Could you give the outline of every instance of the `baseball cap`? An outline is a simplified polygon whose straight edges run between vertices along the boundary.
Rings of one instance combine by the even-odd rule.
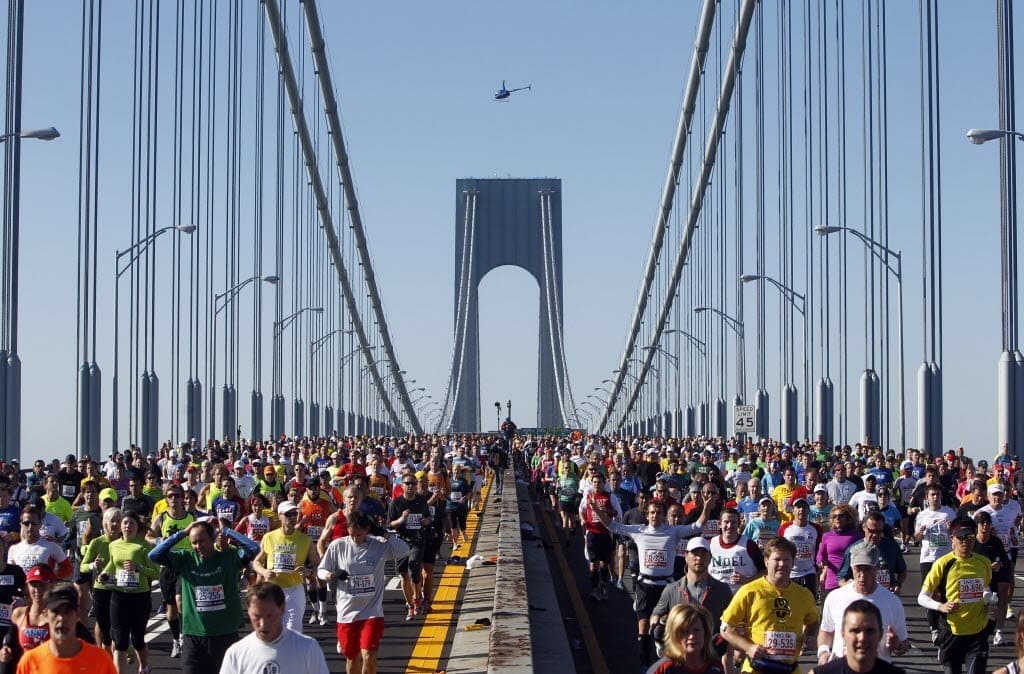
[[[699,550],[707,551],[710,555],[711,549],[709,543],[704,537],[699,535],[689,539],[686,549],[689,552]]]
[[[806,498],[800,497],[792,502],[793,508],[801,504],[806,507],[809,507],[809,504]]]
[[[874,473],[870,473],[866,475],[862,478],[866,481],[868,480],[877,481],[877,477]]]
[[[105,500],[111,500],[115,502],[117,501],[118,497],[116,490],[110,488],[106,488],[101,490],[99,494],[99,498],[101,502]]]
[[[246,464],[243,460],[239,460],[234,463],[234,468],[245,468]]]
[[[907,460],[901,463],[901,469],[909,469],[913,468],[913,464],[911,461]]]
[[[824,484],[819,484],[815,486],[814,491],[816,493],[820,492],[822,493],[826,493],[827,495],[827,489]]]
[[[293,511],[298,510],[298,506],[290,501],[284,501],[280,503],[277,509],[277,513],[280,515],[285,515]]]
[[[762,497],[759,502],[759,505],[765,503],[774,504],[774,501],[769,497]]]
[[[47,564],[38,564],[31,567],[26,574],[26,582],[52,582],[57,579],[52,569]]]
[[[982,459],[977,462],[977,467],[980,468],[987,468],[988,464],[987,460]]]
[[[851,553],[851,567],[860,566],[868,566],[877,567],[879,563],[880,559],[878,548],[873,545],[863,545],[858,547]]]
[[[997,482],[988,486],[988,493],[1004,493],[1004,488],[1002,484]]]
[[[274,474],[276,473],[276,469],[272,466],[269,465],[264,468],[264,474]]]
[[[79,606],[77,589],[70,585],[62,585],[52,589],[47,594],[45,600],[45,607],[50,610],[58,610],[64,608],[68,608],[77,610]]]

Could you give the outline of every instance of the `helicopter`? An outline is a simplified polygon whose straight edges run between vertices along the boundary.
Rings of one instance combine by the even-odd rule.
[[[531,85],[519,88],[515,88],[510,90],[506,88],[505,80],[503,80],[501,88],[494,94],[494,100],[504,100],[510,98],[511,94],[518,91],[531,90]]]

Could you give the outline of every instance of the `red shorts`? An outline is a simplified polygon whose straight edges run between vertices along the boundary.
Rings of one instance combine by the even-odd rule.
[[[361,651],[378,651],[384,628],[384,617],[376,617],[349,623],[337,623],[337,639],[343,653],[347,659],[352,660],[359,656]]]

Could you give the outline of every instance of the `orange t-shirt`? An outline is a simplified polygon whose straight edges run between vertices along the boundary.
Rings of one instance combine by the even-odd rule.
[[[81,649],[78,654],[70,658],[58,658],[51,652],[49,643],[45,642],[25,652],[18,664],[16,674],[79,674],[84,671],[93,674],[116,674],[116,670],[111,656],[104,650],[79,639]]]
[[[300,529],[315,541],[319,539],[325,524],[333,509],[333,507],[327,499],[323,497],[319,498],[314,502],[307,496],[303,497],[299,504],[299,508],[301,516],[301,522]]]

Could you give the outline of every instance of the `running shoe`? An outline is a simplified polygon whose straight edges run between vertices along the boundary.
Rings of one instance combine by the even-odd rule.
[[[407,614],[405,618],[406,621],[412,621],[415,617],[415,609],[407,604]]]
[[[930,631],[931,637],[931,641],[933,645],[936,645],[938,639],[939,633],[937,629],[931,629]]]
[[[1014,614],[1012,608],[1013,607],[1008,606],[1006,612],[1006,616],[1005,616],[1007,620],[1011,620],[1014,618]]]
[[[615,587],[619,590],[625,591],[626,588],[624,582],[622,578],[619,578],[615,584]]]
[[[1000,646],[1004,643],[1002,632],[1000,629],[996,629],[994,635],[992,645],[995,646]]]
[[[317,621],[320,627],[321,626],[326,626],[327,622],[326,618],[324,614],[325,613],[319,613],[317,616]]]
[[[308,621],[309,626],[310,625],[315,625],[317,622],[317,615],[315,611],[313,611]]]
[[[172,639],[172,645],[170,655],[171,658],[179,658],[181,655],[181,644],[180,639]]]

